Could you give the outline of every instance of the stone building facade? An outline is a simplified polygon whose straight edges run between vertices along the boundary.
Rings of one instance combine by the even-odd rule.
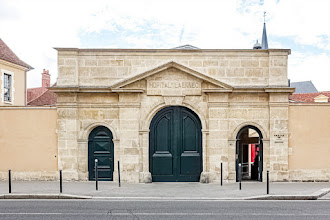
[[[157,175],[164,176],[188,174],[182,179],[168,177],[168,181],[186,181],[197,176],[201,182],[219,182],[221,162],[223,166],[224,181],[235,182],[243,136],[253,130],[257,135],[255,140],[259,150],[258,180],[263,182],[262,175],[269,169],[272,181],[282,181],[289,180],[288,155],[288,95],[294,91],[288,87],[287,62],[290,49],[251,50],[157,49],[94,49],[56,48],[58,52],[58,74],[57,85],[51,89],[58,95],[57,102],[58,167],[63,170],[65,179],[84,180],[93,179],[93,162],[96,157],[100,160],[101,178],[117,181],[118,176],[117,167],[120,160],[121,180],[128,182],[150,182],[157,179]],[[173,148],[180,147],[178,151],[172,152],[165,147]],[[159,181],[167,181],[166,176]],[[190,147],[189,143],[197,147]],[[181,133],[175,134],[179,129]],[[100,150],[95,149],[96,144]]]

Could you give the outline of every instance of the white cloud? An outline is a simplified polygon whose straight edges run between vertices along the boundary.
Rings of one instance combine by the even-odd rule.
[[[330,1],[326,0],[311,0],[307,1],[295,0],[285,1],[281,0],[278,4],[273,4],[272,1],[266,1],[265,6],[271,17],[268,24],[271,28],[272,34],[279,36],[286,36],[293,37],[298,43],[316,46],[323,49],[325,48],[329,49],[330,39],[329,40],[330,32],[330,15],[329,11],[330,7]],[[328,39],[323,39],[323,36],[328,36]]]
[[[78,34],[81,26],[80,22],[84,23],[84,14],[88,12],[88,7],[82,8],[78,10],[72,10],[80,5],[80,1],[33,1],[16,0],[12,1],[2,1],[0,6],[5,5],[6,14],[13,14],[17,16],[5,16],[6,19],[0,19],[0,36],[5,42],[21,59],[36,69],[28,73],[28,87],[36,87],[41,85],[41,75],[42,69],[49,69],[52,76],[52,81],[56,81],[57,70],[56,59],[56,52],[52,47],[79,47],[80,41]]]
[[[289,77],[292,82],[301,81],[307,81],[311,80],[319,91],[330,91],[330,56],[324,53],[316,55],[310,54],[293,53],[293,54],[289,56],[289,67],[288,71],[289,73]]]
[[[330,13],[328,13],[330,1],[324,0],[293,0],[287,1],[265,0],[263,5],[258,1],[226,0],[220,1],[216,0],[200,1],[177,0],[157,1],[146,0],[142,1],[74,0],[62,0],[58,1],[42,0],[0,0],[0,36],[21,59],[36,68],[29,73],[28,86],[32,87],[39,86],[41,82],[40,74],[43,68],[49,69],[52,74],[52,82],[56,80],[57,71],[56,58],[56,52],[52,47],[81,47],[81,37],[86,33],[100,33],[104,30],[122,34],[122,41],[137,48],[169,48],[184,44],[190,44],[202,48],[251,48],[257,39],[261,38],[263,18],[263,11],[267,11],[267,34],[276,37],[290,37],[298,44],[315,46],[330,51]],[[306,57],[302,62],[293,50],[289,64],[289,77],[293,79],[312,79],[317,85],[320,80],[319,87],[330,90],[330,85],[324,85],[328,68],[327,64],[329,53],[313,55],[308,51],[300,56]],[[279,40],[275,42],[269,41],[269,47],[278,48],[285,44]],[[321,73],[310,75],[305,72],[309,69],[316,69]],[[314,68],[313,57],[318,57],[318,67]],[[184,33],[180,44],[180,38],[182,27],[184,27]],[[109,42],[115,47],[114,42]]]

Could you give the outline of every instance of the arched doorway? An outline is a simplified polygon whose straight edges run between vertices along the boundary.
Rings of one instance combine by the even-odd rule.
[[[152,177],[152,181],[159,182],[198,182],[202,171],[202,142],[201,123],[199,117],[191,110],[185,107],[179,106],[171,106],[161,110],[155,115],[150,124],[149,147],[149,167]]]
[[[111,131],[107,128],[103,126],[98,127],[94,128],[91,132],[89,136],[88,143],[88,162],[89,180],[95,180],[95,159],[98,159],[98,179],[106,181],[113,181],[114,153],[114,146],[112,141],[113,137]]]
[[[242,180],[247,180],[262,181],[263,161],[263,143],[262,138],[263,140],[262,134],[258,128],[252,125],[248,125],[240,129],[237,135],[236,140],[236,181],[239,181],[239,174],[238,170],[239,168],[239,164],[241,164]]]

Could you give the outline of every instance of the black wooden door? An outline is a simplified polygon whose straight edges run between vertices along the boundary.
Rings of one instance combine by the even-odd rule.
[[[167,107],[158,112],[153,119],[150,126],[150,131],[149,144],[150,148],[149,155],[149,165],[152,176],[152,180],[156,182],[198,182],[202,171],[202,143],[201,124],[199,118],[194,112],[187,108],[178,106],[174,106],[172,107]]]
[[[98,159],[98,179],[106,181],[113,181],[114,153],[114,147],[112,139],[113,139],[111,131],[107,128],[103,126],[99,126],[94,129],[89,135],[88,150],[88,162],[89,180],[95,180],[95,159]]]

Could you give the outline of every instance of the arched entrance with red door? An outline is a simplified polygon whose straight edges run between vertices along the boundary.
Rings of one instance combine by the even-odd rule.
[[[258,181],[262,182],[263,160],[263,137],[261,131],[256,127],[251,125],[247,125],[240,129],[236,137],[236,181],[239,181],[239,163],[241,166],[242,180],[247,180]]]

